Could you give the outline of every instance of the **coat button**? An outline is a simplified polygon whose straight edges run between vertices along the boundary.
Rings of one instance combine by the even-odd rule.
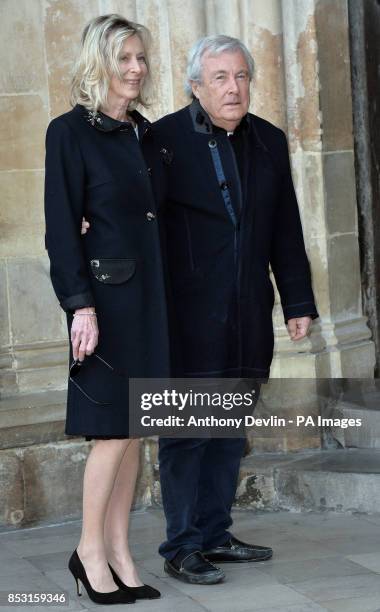
[[[151,212],[147,212],[146,215],[146,216],[148,220],[149,221],[153,220],[157,217],[156,216],[155,214]]]
[[[152,174],[152,170],[150,167],[148,168],[147,169],[148,174],[151,178]]]

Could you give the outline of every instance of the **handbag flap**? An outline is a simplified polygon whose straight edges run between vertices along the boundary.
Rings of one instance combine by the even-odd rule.
[[[136,260],[132,259],[93,259],[90,263],[92,272],[95,278],[99,281],[105,284],[121,284],[131,279],[135,272],[136,268]]]

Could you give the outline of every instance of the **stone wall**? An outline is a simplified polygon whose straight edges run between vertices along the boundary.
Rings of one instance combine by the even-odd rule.
[[[57,305],[49,280],[48,262],[44,248],[43,193],[44,134],[50,119],[69,109],[68,92],[70,70],[83,26],[93,16],[108,12],[119,12],[148,26],[153,34],[152,68],[156,83],[154,107],[149,114],[153,120],[186,104],[183,85],[187,49],[199,37],[208,33],[222,32],[242,37],[256,59],[256,73],[252,90],[252,110],[285,130],[288,134],[293,172],[313,275],[314,287],[321,319],[314,324],[311,336],[295,346],[288,338],[278,300],[275,307],[276,353],[272,369],[272,377],[373,376],[374,353],[369,330],[362,314],[353,146],[348,23],[346,0],[202,0],[71,0],[3,0],[0,7],[0,44],[3,68],[0,84],[2,119],[0,126],[0,187],[1,191],[0,302],[0,371],[4,395],[62,388],[65,382],[67,351],[65,320]]]
[[[83,442],[63,438],[64,397],[53,395],[65,386],[67,367],[66,323],[50,285],[49,266],[44,247],[43,190],[44,136],[49,120],[69,109],[68,92],[70,70],[82,29],[90,17],[115,11],[149,26],[153,35],[152,68],[156,83],[154,104],[148,116],[153,120],[186,104],[183,86],[187,50],[197,38],[209,33],[226,33],[244,39],[256,61],[251,110],[287,131],[293,171],[320,318],[313,324],[311,336],[296,345],[289,341],[277,296],[274,315],[276,334],[272,378],[291,377],[308,380],[295,386],[296,391],[276,401],[276,393],[268,385],[261,409],[281,416],[298,413],[316,414],[320,408],[308,393],[311,378],[318,387],[324,377],[372,377],[375,364],[373,342],[362,309],[353,146],[348,16],[347,0],[115,0],[2,0],[0,7],[0,47],[2,63],[0,82],[0,239],[0,388],[7,399],[0,408],[0,492],[6,503],[0,524],[18,526],[80,515],[80,481],[89,446]],[[262,440],[257,434],[249,439],[256,451],[314,449],[321,447],[321,433],[317,428],[312,432],[280,436],[268,429]],[[148,505],[159,499],[154,441],[145,441],[143,450],[145,460],[135,504]],[[67,498],[60,482],[72,483],[71,497]]]

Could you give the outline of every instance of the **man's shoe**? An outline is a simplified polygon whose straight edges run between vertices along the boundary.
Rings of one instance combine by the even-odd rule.
[[[255,562],[264,561],[270,559],[273,554],[273,550],[269,547],[250,544],[240,541],[232,536],[225,544],[203,552],[204,557],[208,560],[219,563]]]
[[[219,583],[225,578],[225,574],[218,568],[204,558],[203,554],[199,551],[195,551],[184,557],[180,562],[175,559],[165,561],[164,570],[171,576],[187,583],[209,585]]]

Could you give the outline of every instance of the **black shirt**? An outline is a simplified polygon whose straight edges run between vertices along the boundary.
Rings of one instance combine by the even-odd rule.
[[[213,127],[214,132],[218,133],[222,133],[226,134],[231,144],[234,151],[239,172],[240,178],[242,185],[244,184],[244,168],[247,139],[247,132],[248,126],[247,119],[244,117],[240,123],[233,132],[227,132],[225,129],[215,125]]]

